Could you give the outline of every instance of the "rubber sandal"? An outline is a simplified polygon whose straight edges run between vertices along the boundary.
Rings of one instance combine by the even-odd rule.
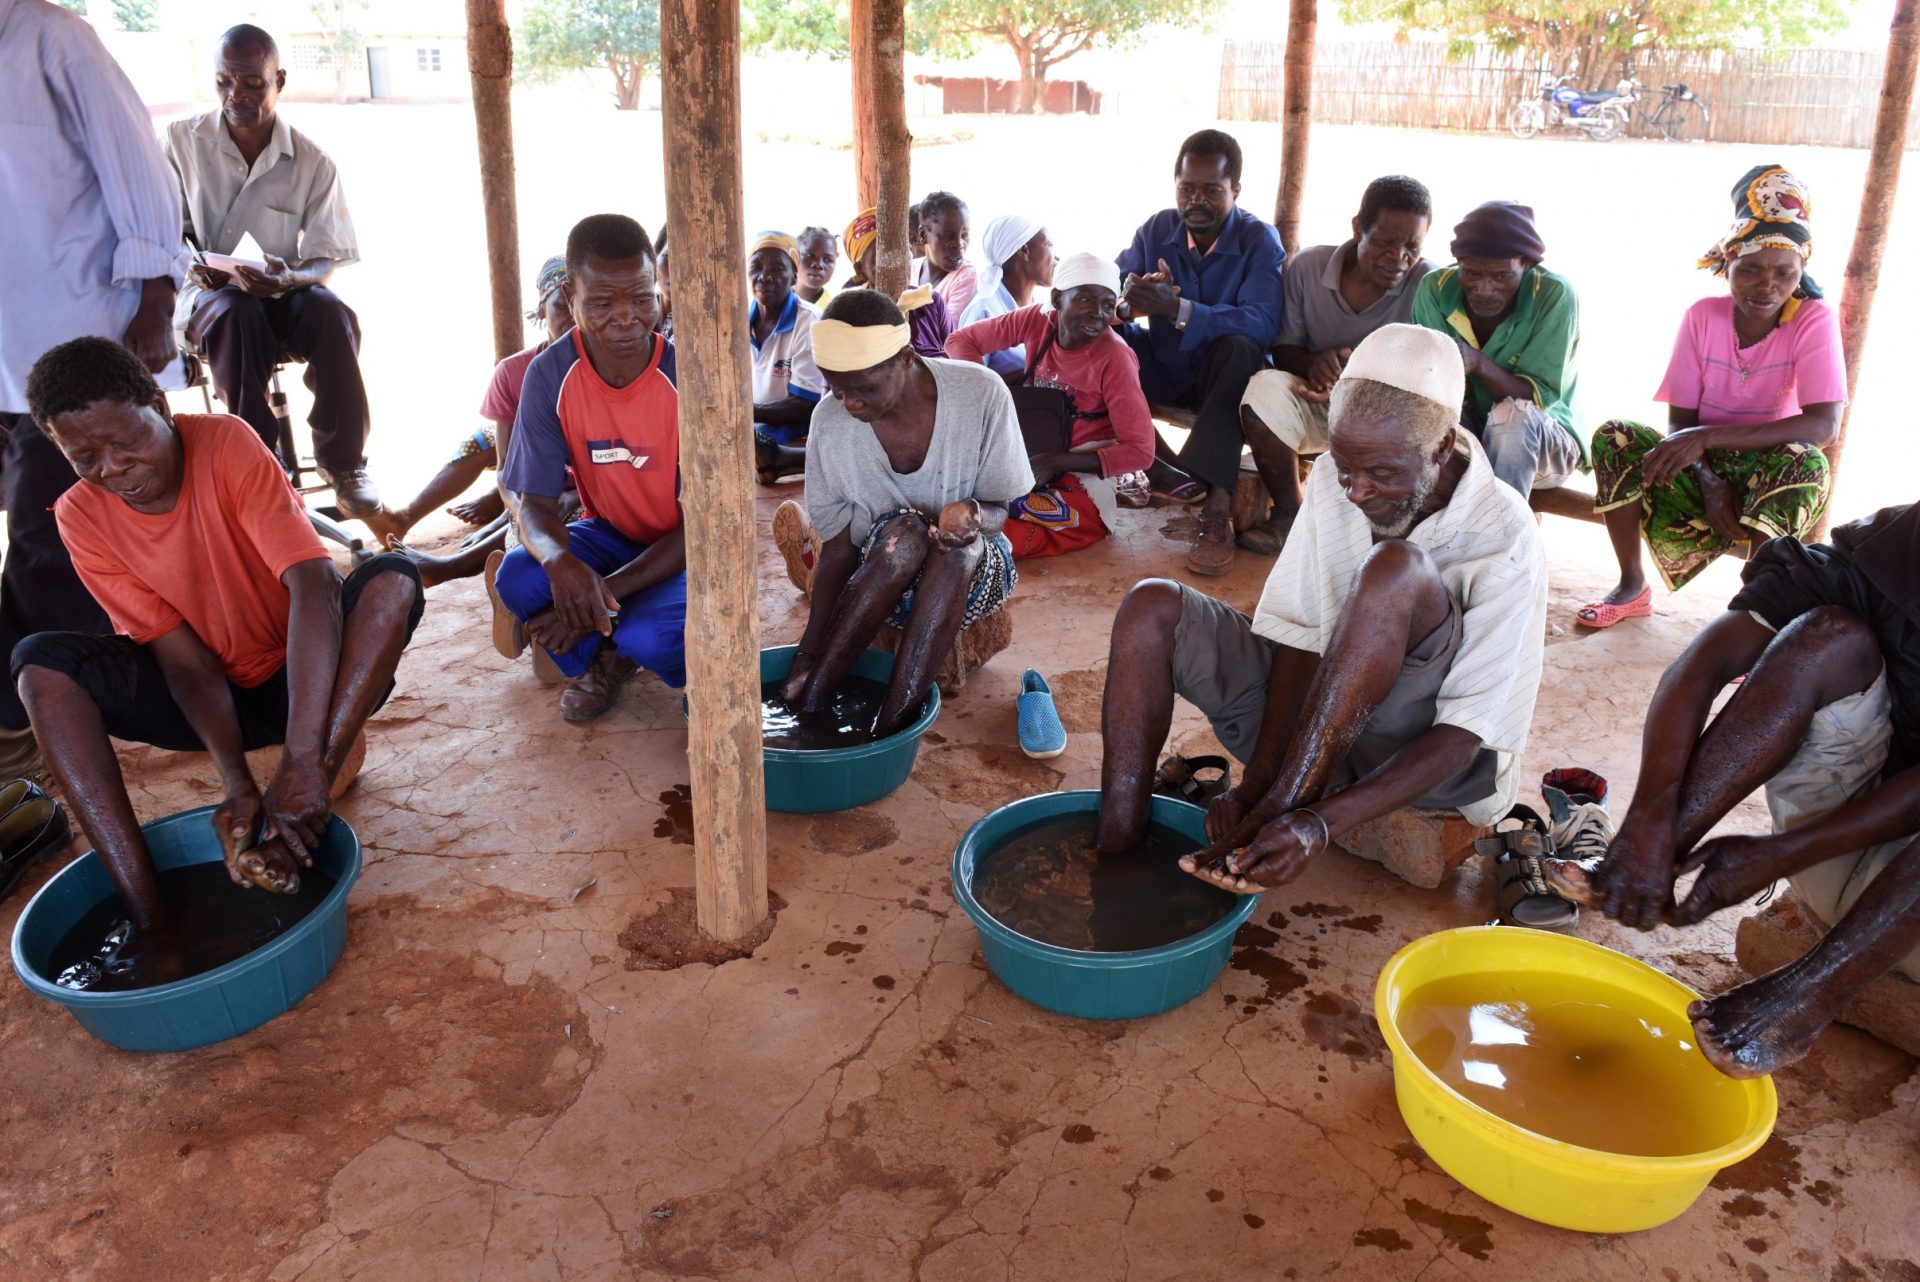
[[[1188,758],[1173,753],[1161,763],[1156,773],[1153,792],[1203,806],[1226,791],[1230,783],[1230,763],[1225,757],[1211,754]],[[1214,778],[1200,778],[1201,772],[1218,772]]]
[[[1168,490],[1150,489],[1151,499],[1174,505],[1190,507],[1202,503],[1208,494],[1208,488],[1196,480],[1189,479]]]
[[[1501,828],[1474,843],[1476,851],[1493,859],[1497,881],[1496,899],[1501,922],[1510,925],[1543,930],[1567,930],[1578,921],[1578,905],[1556,893],[1547,880],[1545,864],[1555,853],[1552,830],[1533,808],[1516,804],[1499,823],[1518,822],[1516,827]]]
[[[516,659],[526,650],[527,642],[522,622],[507,608],[499,594],[496,585],[497,572],[506,554],[504,550],[496,550],[487,557],[482,575],[492,608],[491,636],[493,647],[497,653],[508,659]]]
[[[1636,597],[1626,603],[1598,602],[1588,603],[1576,611],[1575,622],[1581,626],[1596,630],[1608,628],[1627,619],[1649,617],[1652,613],[1650,584]]]
[[[775,543],[783,558],[788,578],[803,595],[810,596],[813,571],[818,559],[813,528],[804,507],[794,500],[785,500],[777,508],[772,520],[772,532]]]

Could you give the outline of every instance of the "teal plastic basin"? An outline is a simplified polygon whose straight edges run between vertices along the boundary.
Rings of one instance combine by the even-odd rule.
[[[128,992],[97,993],[67,989],[55,984],[49,962],[54,947],[79,920],[116,892],[104,867],[91,850],[55,875],[27,904],[12,938],[12,964],[30,991],[67,1009],[87,1032],[115,1047],[142,1052],[184,1051],[238,1036],[289,1010],[324,979],[344,948],[347,930],[347,897],[361,867],[360,844],[350,826],[335,814],[314,857],[314,868],[336,879],[332,890],[309,915],[261,948],[214,970],[169,984]],[[142,827],[155,867],[162,870],[223,859],[207,806],[183,812]]]
[[[931,686],[917,718],[901,731],[872,743],[824,750],[763,748],[766,801],[768,810],[791,813],[822,813],[844,810],[877,801],[904,783],[912,771],[921,738],[934,723],[940,711],[939,689]],[[894,664],[894,655],[869,649],[855,662],[851,673],[883,682],[890,680]],[[786,677],[797,646],[780,646],[761,651],[760,675],[763,682]]]
[[[956,848],[952,869],[952,889],[958,903],[975,924],[988,968],[1015,994],[1045,1009],[1082,1018],[1108,1020],[1140,1018],[1169,1011],[1195,998],[1211,986],[1229,961],[1234,934],[1253,912],[1259,897],[1248,896],[1224,918],[1189,938],[1152,949],[1107,953],[1086,952],[1042,943],[1016,933],[988,914],[971,889],[977,874],[1005,844],[1040,821],[1099,809],[1100,792],[1086,789],[1019,799],[988,814],[969,829]],[[1154,796],[1150,819],[1198,841],[1205,842],[1205,810],[1178,799]]]

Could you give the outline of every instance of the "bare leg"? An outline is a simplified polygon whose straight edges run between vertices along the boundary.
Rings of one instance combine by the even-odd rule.
[[[927,560],[930,545],[924,520],[901,516],[888,525],[870,553],[842,590],[820,655],[807,679],[800,703],[802,712],[817,712],[826,707],[839,686]]]
[[[1103,854],[1132,850],[1144,840],[1149,822],[1156,758],[1169,733],[1175,696],[1172,673],[1174,638],[1181,614],[1179,585],[1164,579],[1148,579],[1137,584],[1122,602],[1111,630],[1108,669],[1102,707],[1103,761],[1097,846]]]
[[[427,514],[458,497],[474,484],[494,462],[493,451],[476,451],[445,463],[414,499],[404,505],[388,509],[397,527],[393,532],[393,539],[401,538]]]
[[[352,613],[343,622],[341,644],[335,685],[328,712],[324,761],[330,782],[337,776],[355,739],[392,683],[407,637],[407,621],[419,592],[412,580],[400,573],[383,573],[372,579],[362,591]]]
[[[1603,516],[1620,570],[1620,578],[1616,587],[1600,599],[1603,603],[1623,604],[1639,596],[1647,587],[1642,558],[1641,529],[1641,509],[1636,503],[1610,510]]]
[[[153,868],[101,712],[85,690],[63,673],[30,665],[20,673],[20,692],[46,759],[88,837],[112,879],[129,918],[137,931],[157,930],[165,926],[166,913]]]
[[[1839,609],[1821,608],[1794,620],[1766,645],[1747,680],[1694,744],[1675,800],[1645,799],[1638,793],[1600,868],[1592,875],[1565,863],[1554,866],[1551,879],[1557,892],[1578,903],[1600,905],[1619,888],[1605,880],[1610,869],[1654,852],[1676,877],[1698,865],[1689,855],[1716,823],[1793,759],[1815,714],[1825,705],[1868,688],[1881,670],[1882,656],[1872,631],[1856,617]],[[1663,693],[1656,693],[1649,724],[1662,715]],[[1650,912],[1626,923],[1651,926],[1656,918]]]
[[[961,632],[967,597],[975,574],[985,555],[985,536],[960,549],[931,548],[924,561],[925,567],[896,657],[889,688],[876,726],[880,735],[895,733],[911,721],[932,684],[940,664],[952,650]]]
[[[1864,988],[1920,945],[1920,840],[1910,844],[1877,875],[1856,904],[1799,960],[1713,999],[1693,1003],[1689,1009],[1703,1054],[1727,1075],[1742,1078],[1764,1076],[1803,1057],[1824,1030]]]
[[[1393,539],[1375,546],[1363,564],[1302,703],[1299,723],[1269,795],[1215,846],[1226,851],[1246,846],[1266,823],[1317,798],[1374,713],[1393,688],[1407,655],[1447,620],[1453,606],[1443,581],[1427,552],[1411,543]],[[1184,856],[1181,867],[1227,889],[1242,893],[1247,887],[1216,858],[1204,867],[1192,856]]]
[[[461,551],[450,555],[440,556],[419,551],[402,543],[396,543],[392,549],[407,557],[419,572],[423,587],[431,587],[450,580],[478,575],[483,569],[487,559],[495,550],[503,550],[507,545],[506,526],[501,523],[479,540],[463,543]]]
[[[1290,517],[1298,511],[1304,497],[1299,468],[1299,456],[1269,428],[1249,407],[1243,406],[1241,412],[1244,438],[1252,454],[1257,470],[1272,500],[1276,515],[1284,513]]]
[[[1683,782],[1680,797],[1677,852],[1683,859],[1717,822],[1792,760],[1814,715],[1825,705],[1869,688],[1884,664],[1876,636],[1859,618],[1836,608],[1822,608],[1805,614],[1781,630],[1764,651],[1748,679],[1700,737]]]

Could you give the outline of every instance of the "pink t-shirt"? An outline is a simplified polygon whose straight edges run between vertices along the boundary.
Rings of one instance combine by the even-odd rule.
[[[1800,300],[1794,314],[1753,347],[1738,349],[1732,297],[1724,294],[1699,301],[1688,309],[1678,332],[1667,371],[1655,399],[1675,407],[1697,409],[1702,425],[1740,426],[1773,422],[1798,415],[1808,405],[1841,402],[1847,399],[1844,362],[1836,313],[1818,299]]]
[[[1149,467],[1154,457],[1154,426],[1140,382],[1138,357],[1111,327],[1095,341],[1072,352],[1051,344],[1033,372],[1033,384],[1068,391],[1082,417],[1074,420],[1072,442],[1075,447],[1106,438],[1118,442],[1100,451],[1102,475],[1109,478]],[[1023,345],[1031,361],[1054,327],[1054,312],[1037,304],[965,326],[947,338],[948,356],[981,364],[989,353]]]
[[[511,424],[515,420],[528,367],[547,345],[543,343],[514,354],[498,363],[491,378],[480,409],[481,416],[490,422]]]

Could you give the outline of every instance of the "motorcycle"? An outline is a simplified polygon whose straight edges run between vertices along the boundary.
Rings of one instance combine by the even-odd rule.
[[[1623,132],[1642,87],[1630,69],[1614,91],[1586,92],[1570,86],[1576,72],[1544,77],[1537,95],[1522,100],[1513,107],[1508,120],[1509,129],[1517,138],[1528,139],[1549,128],[1571,128],[1583,130],[1596,141],[1608,141]]]

